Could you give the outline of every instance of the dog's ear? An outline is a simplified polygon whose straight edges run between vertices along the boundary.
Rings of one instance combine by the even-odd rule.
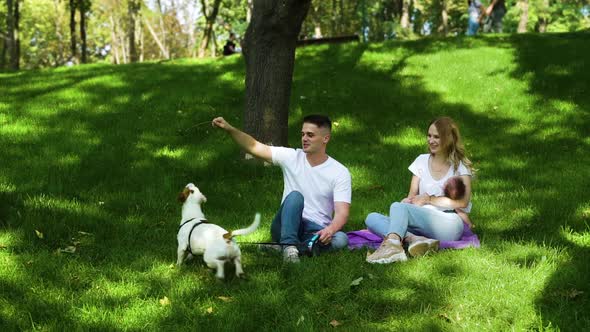
[[[178,194],[178,198],[177,198],[179,202],[184,203],[190,194],[191,191],[187,188],[186,187],[183,191]]]
[[[223,237],[223,238],[227,240],[231,240],[233,237],[231,230],[230,232],[224,234]]]

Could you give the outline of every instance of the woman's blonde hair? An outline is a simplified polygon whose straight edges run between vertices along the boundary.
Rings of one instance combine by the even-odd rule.
[[[456,172],[461,161],[472,173],[475,171],[472,166],[472,162],[467,158],[464,146],[462,142],[458,126],[450,117],[438,117],[429,124],[428,129],[432,125],[436,126],[440,139],[442,152],[446,155],[446,159],[452,164],[455,172]]]

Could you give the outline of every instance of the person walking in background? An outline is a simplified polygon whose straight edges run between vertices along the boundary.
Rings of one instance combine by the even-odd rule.
[[[484,12],[484,8],[480,0],[468,0],[468,24],[467,35],[472,36],[476,35],[479,29],[483,16]]]
[[[503,18],[505,15],[507,10],[506,9],[505,0],[492,0],[491,4],[486,8],[485,14],[488,16],[484,24],[484,32],[489,33],[487,32],[503,33]]]

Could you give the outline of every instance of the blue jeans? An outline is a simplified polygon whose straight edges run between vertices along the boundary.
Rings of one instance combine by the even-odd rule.
[[[312,238],[315,233],[324,228],[323,226],[308,220],[302,218],[302,214],[304,206],[304,197],[299,191],[293,191],[287,195],[273,221],[271,225],[271,236],[273,241],[283,244],[291,244],[297,246],[300,251],[307,251],[307,241]],[[324,245],[318,242],[320,250],[333,250],[347,247],[348,243],[348,237],[344,232],[338,231],[333,236],[330,244]]]
[[[476,35],[480,25],[477,20],[475,20],[471,18],[469,18],[468,23],[468,29],[466,33],[468,36],[472,36]]]
[[[391,205],[389,217],[383,215],[378,213],[370,213],[366,218],[365,223],[370,231],[383,237],[393,233],[397,234],[403,239],[408,231],[414,234],[445,241],[454,241],[460,239],[463,231],[463,223],[460,217],[455,213],[448,213],[407,203],[400,203],[396,202]]]

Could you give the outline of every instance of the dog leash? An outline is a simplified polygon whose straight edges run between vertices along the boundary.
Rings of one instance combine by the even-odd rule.
[[[200,219],[200,221],[199,221],[193,225],[189,233],[188,240],[188,251],[192,254],[193,254],[192,249],[190,245],[190,241],[192,234],[193,230],[198,226],[205,223],[208,223],[206,219]],[[182,223],[179,227],[178,231],[180,231],[181,228],[188,223],[196,219],[197,218],[192,218]]]

